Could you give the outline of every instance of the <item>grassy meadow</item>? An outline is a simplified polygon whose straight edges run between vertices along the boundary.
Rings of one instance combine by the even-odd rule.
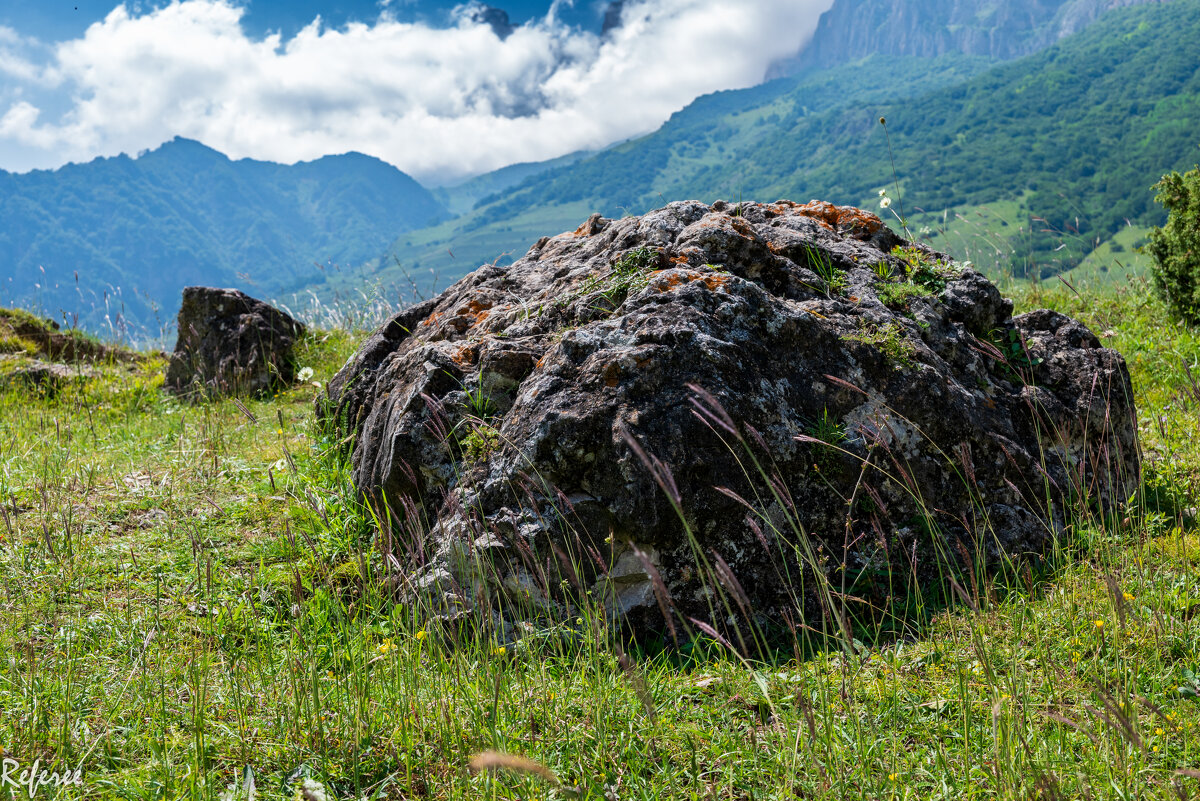
[[[734,799],[1195,798],[1200,791],[1200,552],[1195,505],[1200,469],[1200,333],[1171,323],[1141,277],[1123,279],[1010,288],[1020,311],[1049,305],[1081,319],[1128,358],[1138,399],[1145,464],[1144,489],[1117,521],[1077,525],[1064,556],[1043,573],[1018,582],[982,580],[899,635],[812,639],[804,647],[750,660],[699,634],[678,650],[623,650],[593,613],[512,645],[469,634],[451,639],[383,591],[371,520],[359,509],[339,445],[314,424],[313,398],[354,349],[362,332],[310,333],[297,357],[313,378],[271,398],[187,406],[160,391],[163,357],[108,363],[49,398],[14,383],[0,390],[0,749],[13,778],[34,764],[82,770],[83,786],[39,787],[37,798],[142,799]],[[0,791],[24,799],[28,789],[8,783]]]

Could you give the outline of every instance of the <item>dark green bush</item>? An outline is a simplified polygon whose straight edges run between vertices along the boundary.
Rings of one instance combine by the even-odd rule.
[[[1153,187],[1158,191],[1156,201],[1166,208],[1169,214],[1166,225],[1151,231],[1146,249],[1156,262],[1151,268],[1155,288],[1166,303],[1173,316],[1192,324],[1200,323],[1200,167],[1181,175],[1177,171],[1166,175]]]

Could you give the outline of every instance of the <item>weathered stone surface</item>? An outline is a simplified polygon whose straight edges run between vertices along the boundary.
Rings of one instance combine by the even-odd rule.
[[[291,350],[305,327],[286,313],[236,290],[201,287],[184,288],[181,309],[178,318],[178,340],[167,369],[164,387],[177,394],[189,397],[261,394],[292,382],[296,372]]]
[[[1012,318],[1012,306],[984,276],[920,246],[905,246],[875,215],[826,203],[768,205],[683,202],[637,217],[608,221],[595,215],[575,232],[541,240],[511,267],[482,266],[440,296],[398,314],[373,335],[330,383],[319,413],[353,435],[354,480],[390,524],[380,539],[405,571],[400,585],[454,609],[529,602],[550,615],[565,613],[562,582],[576,582],[636,626],[662,627],[662,610],[734,629],[747,617],[773,623],[818,611],[817,572],[853,598],[876,602],[970,560],[989,564],[1044,553],[1068,521],[1073,500],[1084,494],[1093,508],[1110,508],[1129,496],[1139,477],[1135,412],[1124,360],[1076,321],[1045,310]],[[657,478],[632,443],[661,465]],[[655,571],[670,597],[655,592]]]
[[[22,361],[15,369],[2,373],[1,383],[22,385],[44,395],[53,396],[73,381],[82,381],[96,375],[94,370],[83,366],[44,362],[38,359]]]

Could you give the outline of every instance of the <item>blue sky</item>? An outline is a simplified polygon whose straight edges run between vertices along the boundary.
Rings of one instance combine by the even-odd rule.
[[[445,25],[453,8],[462,3],[442,0],[393,0],[385,6],[377,0],[253,0],[246,4],[245,25],[250,32],[260,35],[278,29],[286,35],[293,35],[319,15],[331,26],[340,27],[352,20],[367,22],[375,20],[384,8],[403,21],[425,21],[434,25]],[[112,0],[3,0],[0,4],[0,24],[46,41],[59,41],[80,36],[91,23],[100,21],[118,4]],[[606,3],[602,0],[581,0],[573,5],[560,6],[559,15],[572,25],[595,27],[600,23]],[[546,14],[550,8],[550,0],[502,0],[493,4],[507,12],[515,25]],[[152,8],[163,3],[130,3],[131,7]]]
[[[758,84],[772,62],[797,52],[833,0],[625,0],[621,26],[601,37],[599,27],[609,0],[560,0],[552,7],[548,0],[492,0],[508,13],[515,30],[505,37],[477,19],[480,3],[429,0],[127,0],[0,0],[0,170],[26,171],[123,153],[135,155],[178,136],[196,139],[227,154],[289,163],[354,150],[386,160],[429,185],[454,181],[514,163],[551,158],[580,149],[594,149],[650,131],[701,94]]]

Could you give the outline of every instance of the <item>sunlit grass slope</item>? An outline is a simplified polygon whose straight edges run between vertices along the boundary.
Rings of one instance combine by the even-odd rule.
[[[327,798],[880,799],[1191,798],[1200,788],[1200,545],[1193,506],[1200,466],[1196,429],[1200,400],[1200,335],[1170,323],[1143,283],[1133,281],[1080,297],[1063,285],[1020,291],[1019,309],[1048,305],[1080,317],[1129,359],[1141,410],[1147,488],[1123,518],[1071,531],[1071,559],[1003,585],[982,577],[951,607],[898,637],[814,638],[767,657],[744,658],[701,636],[677,651],[620,649],[600,618],[590,613],[512,645],[466,631],[454,637],[385,597],[370,523],[358,508],[338,446],[313,423],[311,382],[266,399],[188,406],[160,393],[162,359],[97,365],[100,374],[45,398],[14,385],[0,393],[0,741],[5,758],[82,767],[85,787],[58,791],[62,798],[246,798],[250,778],[258,798],[317,797],[319,782]],[[356,335],[318,332],[305,341],[298,360],[326,382],[354,348]],[[508,769],[471,773],[470,758],[486,751],[534,760],[539,772]],[[512,769],[536,766],[497,756]]]

